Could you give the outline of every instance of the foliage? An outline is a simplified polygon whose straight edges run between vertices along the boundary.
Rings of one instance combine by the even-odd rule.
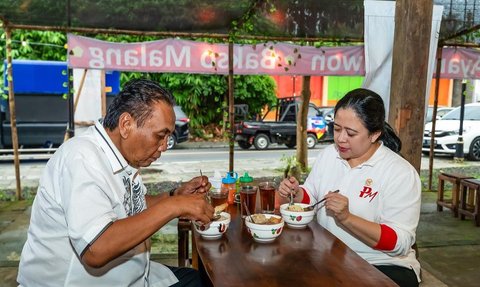
[[[308,174],[311,170],[311,168],[306,168],[308,169],[303,170],[301,165],[297,159],[298,158],[294,155],[291,156],[283,155],[280,161],[284,163],[283,173],[284,177],[291,176],[295,177],[300,182],[304,182],[305,179]]]
[[[13,59],[45,60],[60,61],[66,61],[66,51],[65,47],[66,41],[66,36],[62,33],[47,31],[15,30],[12,34],[12,49],[11,53]],[[0,28],[0,59],[2,63],[0,66],[0,75],[3,75],[4,69],[3,63],[6,58],[6,36],[4,30]],[[3,78],[0,82],[0,86],[1,90],[5,90],[3,86],[4,83]]]
[[[190,124],[193,129],[202,127],[208,124],[222,124],[224,113],[228,111],[227,98],[228,100],[228,82],[226,76],[216,75],[186,74],[180,74],[164,73],[160,74],[122,73],[122,82],[135,78],[144,77],[158,82],[172,92],[178,105],[180,105],[184,111],[190,118]],[[275,93],[275,82],[270,76],[242,76],[238,75],[234,77],[234,104],[249,104],[249,111],[253,114],[260,113],[264,106],[273,104],[276,98]]]

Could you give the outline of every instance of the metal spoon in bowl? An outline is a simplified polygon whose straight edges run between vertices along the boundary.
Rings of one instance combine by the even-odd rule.
[[[248,208],[248,207],[244,201],[243,204],[245,209],[245,213],[246,211],[247,215],[250,219],[250,220],[252,223],[256,223],[253,218]]]
[[[314,204],[310,206],[305,207],[304,210],[305,211],[309,211],[314,210],[314,207],[319,204],[325,201],[326,200],[325,196],[324,198]],[[337,193],[340,191],[338,190],[334,190],[336,191],[332,191],[331,193]]]

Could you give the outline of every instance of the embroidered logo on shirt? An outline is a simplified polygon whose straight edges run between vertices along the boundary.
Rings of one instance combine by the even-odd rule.
[[[128,177],[124,176],[123,181],[126,191],[124,198],[123,204],[125,209],[128,216],[134,215],[144,210],[146,206],[145,198],[142,192],[142,187],[140,183],[133,180],[133,184]]]
[[[378,191],[372,193],[372,187],[369,187],[373,184],[373,180],[369,178],[366,181],[362,191],[360,191],[359,197],[364,198],[370,198],[370,202],[373,200],[378,193]]]

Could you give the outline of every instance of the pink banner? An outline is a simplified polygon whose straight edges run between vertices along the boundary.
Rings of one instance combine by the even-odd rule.
[[[170,39],[139,43],[121,43],[107,42],[69,34],[68,39],[68,65],[73,68],[82,68],[127,71],[216,74],[228,74],[228,45]],[[336,47],[325,47],[319,48],[281,43],[269,43],[250,45],[235,44],[234,49],[234,74],[299,75],[365,75],[364,46]],[[480,52],[474,49],[458,48],[444,48],[442,60],[441,77],[455,79],[480,79]]]
[[[458,79],[480,79],[480,52],[476,49],[462,48],[458,47],[456,48],[444,48],[442,53],[441,70],[441,78]]]
[[[212,44],[201,42],[171,39],[139,43],[121,43],[107,42],[69,34],[68,39],[68,67],[128,71],[187,73],[220,74],[228,74],[228,44]],[[343,47],[325,47],[319,48],[281,43],[265,43],[253,45],[246,45],[235,44],[234,49],[234,74],[298,75],[365,75],[363,46]]]

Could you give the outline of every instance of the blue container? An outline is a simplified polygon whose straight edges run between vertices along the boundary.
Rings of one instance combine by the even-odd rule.
[[[67,63],[59,61],[16,60],[12,60],[13,71],[14,91],[15,94],[58,94],[62,95],[68,93],[68,76]],[[120,72],[116,71],[106,71],[106,81],[107,95],[115,95],[119,93],[120,89]],[[6,72],[7,64],[5,60],[4,65],[4,86],[7,90],[8,84]]]

